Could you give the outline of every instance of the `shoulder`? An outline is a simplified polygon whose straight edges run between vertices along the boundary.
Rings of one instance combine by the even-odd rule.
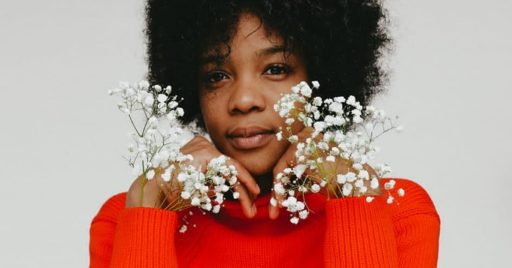
[[[112,196],[102,205],[97,214],[93,219],[93,223],[98,220],[105,221],[116,222],[120,212],[125,208],[126,192],[122,192]]]
[[[391,181],[395,181],[393,189],[389,190],[389,194],[385,189],[384,195],[386,196],[390,194],[394,197],[394,201],[390,206],[392,215],[394,221],[410,217],[411,216],[420,214],[432,216],[439,221],[439,216],[435,207],[434,203],[427,192],[422,186],[410,179],[404,178],[382,178],[382,185]],[[402,188],[404,195],[400,196],[398,192]]]

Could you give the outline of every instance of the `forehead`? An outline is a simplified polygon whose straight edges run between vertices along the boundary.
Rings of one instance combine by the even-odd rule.
[[[283,38],[276,32],[269,31],[265,27],[260,18],[250,13],[242,13],[240,16],[231,38],[231,40],[227,43],[220,43],[213,46],[206,50],[201,56],[201,62],[204,63],[216,62],[218,63],[224,61],[227,57],[231,56],[235,57],[242,53],[245,54],[249,53],[253,56],[260,57],[281,52],[287,52],[287,48],[284,47]]]

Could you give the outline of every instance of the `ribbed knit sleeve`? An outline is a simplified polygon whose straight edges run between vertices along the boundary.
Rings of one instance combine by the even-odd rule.
[[[397,185],[405,189],[406,193],[400,203],[396,206],[393,215],[394,228],[396,233],[399,256],[399,267],[404,268],[428,268],[437,267],[440,227],[440,219],[433,203],[426,191],[419,185],[409,180],[402,179],[397,181]]]
[[[370,268],[383,267],[389,268],[398,266],[398,257],[396,241],[391,218],[386,212],[382,198],[376,198],[372,203],[367,203],[365,198],[348,198],[329,200],[326,204],[326,232],[324,248],[324,253],[325,267],[341,267],[345,268],[356,267],[366,267]]]
[[[175,212],[151,208],[124,208],[124,203],[120,204],[118,203],[125,198],[116,196],[106,203],[94,219],[91,228],[90,253],[90,266],[94,268],[97,267],[124,267],[129,268],[156,267],[177,267],[177,258],[174,244],[178,221],[178,217]]]
[[[395,199],[393,204],[387,205],[383,197],[376,197],[373,202],[367,203],[364,197],[358,198],[348,198],[329,200],[326,204],[326,234],[324,248],[325,261],[326,267],[398,267],[403,268],[416,267],[436,267],[437,263],[440,224],[439,217],[431,200],[425,190],[412,181],[401,179],[396,179],[396,189],[403,188],[406,193],[404,197]]]

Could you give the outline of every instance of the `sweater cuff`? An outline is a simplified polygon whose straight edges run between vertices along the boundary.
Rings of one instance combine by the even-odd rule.
[[[392,222],[385,203],[382,197],[377,197],[370,203],[366,202],[366,197],[354,197],[350,198],[332,199],[326,202],[326,234],[324,248],[326,267],[397,267],[397,252],[393,226]]]
[[[159,209],[137,207],[135,208],[126,208],[119,214],[117,227],[115,233],[111,267],[176,267],[177,262],[174,242],[178,223],[178,216],[176,212]]]

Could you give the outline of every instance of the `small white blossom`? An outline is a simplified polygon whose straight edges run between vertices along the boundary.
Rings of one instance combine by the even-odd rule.
[[[194,197],[193,199],[192,197],[191,204],[193,206],[199,206],[200,204],[200,199],[196,197]]]
[[[274,207],[277,206],[277,201],[273,196],[270,200],[271,207],[272,206]]]
[[[280,183],[276,183],[274,186],[274,191],[278,194],[284,194],[285,192],[285,190],[282,184]]]
[[[401,197],[403,197],[405,194],[405,190],[402,188],[401,188],[397,190],[398,195]]]
[[[148,171],[146,175],[146,178],[149,180],[153,179],[154,175],[155,175],[155,171],[152,169]]]
[[[320,190],[320,186],[317,184],[313,184],[311,187],[311,191],[314,193],[318,193]]]
[[[351,193],[353,189],[353,188],[352,184],[347,183],[343,185],[342,192],[344,196],[349,196]]]
[[[396,181],[394,180],[390,180],[384,184],[384,189],[389,190],[393,189],[395,185]]]
[[[181,198],[185,199],[185,200],[190,198],[191,196],[191,194],[189,192],[185,191],[184,190],[181,194]]]
[[[304,220],[305,219],[308,217],[309,213],[307,210],[303,210],[299,212],[299,218]]]

